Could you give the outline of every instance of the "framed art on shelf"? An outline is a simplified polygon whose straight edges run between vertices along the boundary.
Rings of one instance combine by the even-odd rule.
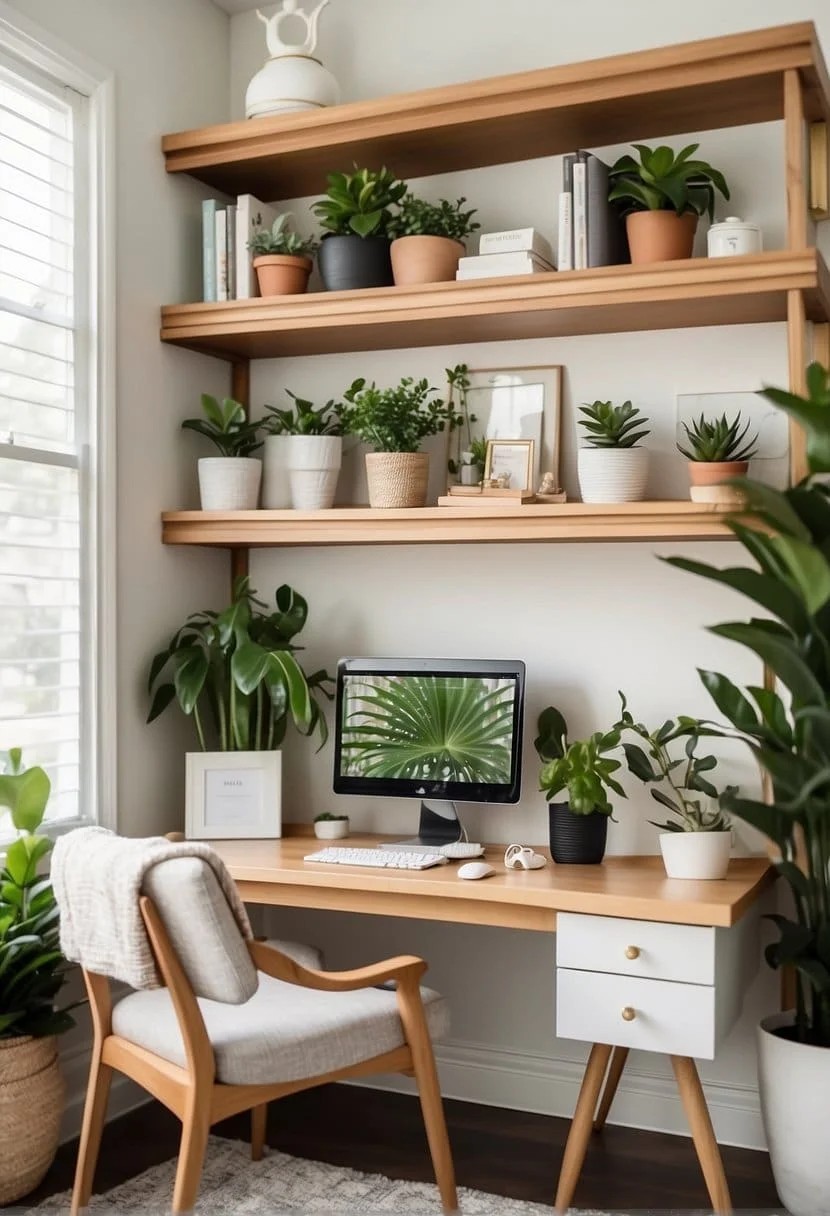
[[[186,837],[192,839],[243,839],[276,838],[281,837],[281,751],[259,751],[237,752],[188,752],[186,759]]]
[[[485,484],[492,479],[498,479],[508,475],[507,488],[511,490],[533,490],[535,444],[533,440],[511,439],[509,440],[488,440],[484,477]]]

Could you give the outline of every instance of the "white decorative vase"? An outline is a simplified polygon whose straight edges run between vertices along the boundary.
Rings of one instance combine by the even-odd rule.
[[[290,436],[281,434],[265,437],[263,452],[263,471],[262,504],[265,509],[284,509],[291,506],[291,496],[287,464]]]
[[[660,835],[659,840],[667,877],[674,879],[715,880],[726,878],[732,843],[732,833],[728,831],[665,832]]]
[[[287,467],[292,508],[300,510],[317,510],[330,509],[333,505],[342,458],[342,437],[327,435],[287,436]]]
[[[792,1216],[830,1216],[830,1156],[827,1143],[827,1129],[830,1124],[830,1049],[799,1043],[775,1033],[779,1029],[794,1025],[792,1012],[769,1016],[760,1023],[757,1036],[759,1085],[762,1115],[776,1188],[783,1204]]]
[[[201,506],[203,511],[216,511],[252,510],[257,509],[262,471],[261,460],[251,457],[215,457],[198,460],[198,472]]]
[[[341,91],[335,78],[314,55],[317,42],[317,25],[320,13],[330,0],[322,0],[311,13],[306,14],[298,7],[297,0],[283,0],[281,9],[269,18],[257,13],[265,25],[269,57],[264,66],[251,80],[246,93],[246,118],[253,118],[279,113],[315,109],[338,104]],[[279,36],[279,28],[286,18],[305,24],[305,39],[298,43],[289,42]]]
[[[619,503],[642,500],[645,495],[648,473],[648,449],[637,446],[629,448],[604,448],[584,447],[578,450],[578,476],[582,500],[587,503]]]
[[[328,840],[344,838],[349,834],[349,821],[347,817],[342,819],[322,820],[314,822],[313,827],[315,835],[318,839]]]

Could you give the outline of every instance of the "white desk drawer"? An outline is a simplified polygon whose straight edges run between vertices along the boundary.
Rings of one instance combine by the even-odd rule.
[[[635,1049],[710,1059],[714,1058],[716,1041],[715,988],[708,986],[572,970],[560,967],[557,971],[557,1036],[564,1038],[631,1047]],[[624,1010],[634,1017],[627,1021],[623,1014]]]
[[[557,919],[557,966],[580,970],[608,972],[640,977],[699,984],[713,984],[715,980],[715,928],[683,925],[561,912]]]

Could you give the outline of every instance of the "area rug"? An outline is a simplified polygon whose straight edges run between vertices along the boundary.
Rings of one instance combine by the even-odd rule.
[[[435,1185],[397,1180],[294,1157],[271,1150],[260,1163],[251,1162],[249,1145],[212,1136],[209,1143],[195,1216],[276,1216],[280,1213],[324,1213],[334,1216],[368,1216],[390,1212],[404,1216],[440,1216],[441,1208]],[[156,1216],[170,1211],[176,1161],[169,1161],[106,1193],[92,1198],[88,1212]],[[466,1216],[551,1216],[551,1206],[520,1201],[460,1187],[459,1192],[460,1211]],[[26,1216],[69,1212],[69,1192],[64,1192],[27,1211]],[[604,1216],[599,1212],[584,1216]]]

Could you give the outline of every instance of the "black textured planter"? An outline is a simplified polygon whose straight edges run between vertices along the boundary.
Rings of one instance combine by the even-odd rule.
[[[329,235],[322,240],[318,254],[318,264],[323,283],[327,290],[352,290],[394,285],[390,253],[390,242],[387,238],[375,237],[362,238],[356,235]]]
[[[550,842],[551,854],[554,861],[563,864],[599,864],[603,859],[606,846],[608,816],[596,810],[587,816],[571,813],[568,802],[549,804]]]

